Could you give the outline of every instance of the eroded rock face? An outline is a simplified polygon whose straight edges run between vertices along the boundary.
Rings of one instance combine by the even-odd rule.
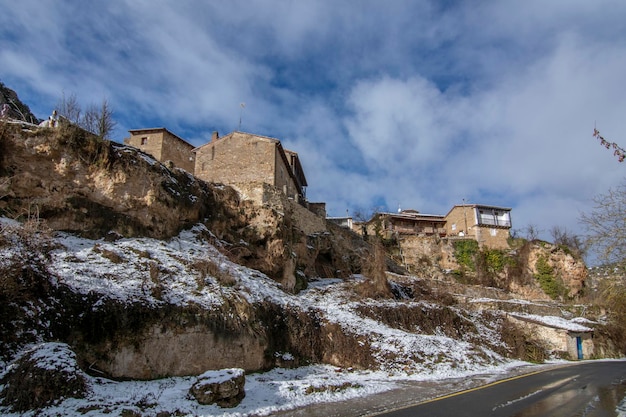
[[[326,222],[266,183],[261,186],[262,198],[254,198],[243,186],[237,189],[218,184],[210,184],[195,178],[184,170],[168,167],[136,149],[102,140],[74,126],[23,132],[17,126],[1,125],[0,130],[0,212],[45,219],[49,228],[77,233],[94,239],[108,236],[170,238],[183,229],[199,222],[205,223],[218,240],[226,243],[225,252],[233,261],[261,271],[282,284],[287,292],[296,292],[306,287],[307,277],[346,276],[359,271],[358,253],[353,241],[340,237],[348,231],[326,229]],[[250,188],[259,189],[259,184],[247,184]]]
[[[197,382],[191,387],[190,392],[199,403],[205,405],[216,404],[222,407],[226,407],[231,408],[236,406],[242,401],[245,396],[245,374],[243,369],[235,368],[213,371],[208,371],[199,376]]]
[[[171,170],[136,149],[102,140],[74,126],[60,129],[43,129],[27,134],[9,126],[3,126],[0,139],[2,150],[0,161],[0,173],[5,194],[0,204],[0,209],[15,213],[35,215],[46,220],[51,228],[79,233],[97,239],[112,231],[126,237],[141,236],[164,238],[174,236],[184,227],[204,220],[226,216],[236,220],[237,194],[232,189],[211,188],[181,169]],[[215,204],[217,199],[229,203],[221,205]]]
[[[566,288],[568,297],[574,297],[580,294],[585,284],[588,274],[587,268],[583,261],[574,257],[574,256],[558,246],[544,242],[532,243],[527,265],[528,271],[532,276],[537,275],[537,263],[540,258],[545,259],[547,263],[552,269],[554,277],[562,281]]]
[[[267,343],[264,337],[245,332],[227,337],[218,335],[203,326],[198,326],[165,329],[156,325],[147,330],[137,345],[123,344],[107,352],[108,360],[95,362],[95,364],[112,376],[120,378],[151,379],[167,376],[197,375],[205,370],[233,366],[239,366],[248,370],[258,370],[268,366],[265,354]]]

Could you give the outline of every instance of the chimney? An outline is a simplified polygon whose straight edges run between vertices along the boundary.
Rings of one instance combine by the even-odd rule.
[[[213,131],[211,138],[211,142],[215,141],[219,138],[219,134],[218,131]]]

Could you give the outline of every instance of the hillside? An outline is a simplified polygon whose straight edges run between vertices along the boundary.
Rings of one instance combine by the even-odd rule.
[[[433,257],[417,277],[385,256],[382,247],[326,222],[276,192],[272,201],[258,205],[230,187],[202,182],[182,170],[164,165],[133,148],[102,140],[72,126],[48,130],[4,122],[0,126],[0,307],[0,342],[2,346],[0,385],[4,413],[36,406],[45,415],[73,413],[91,415],[128,411],[139,415],[204,414],[222,414],[218,406],[200,406],[186,397],[192,378],[209,370],[244,368],[249,396],[235,409],[241,413],[267,414],[275,409],[253,407],[250,387],[262,392],[281,371],[305,381],[285,383],[276,393],[282,408],[366,394],[393,387],[380,381],[461,377],[507,369],[524,361],[540,362],[551,357],[564,357],[569,353],[533,331],[535,325],[586,336],[598,324],[591,308],[550,299],[535,278],[539,258],[568,290],[560,293],[564,301],[579,290],[585,277],[567,283],[566,265],[579,269],[580,263],[559,248],[533,242],[508,254],[518,260],[482,276],[481,262],[462,263],[448,246],[455,269],[442,268]],[[74,364],[71,379],[86,382],[74,392],[55,394],[27,406],[10,395],[16,368],[40,346],[48,347]],[[110,397],[107,391],[123,390],[127,380],[160,380],[163,389],[141,388],[150,401],[137,397],[123,400]],[[616,355],[611,339],[596,337],[594,356]],[[25,385],[22,396],[40,389],[35,381]],[[87,396],[89,405],[74,399]],[[318,373],[331,371],[326,381]],[[491,276],[488,288],[481,280]]]

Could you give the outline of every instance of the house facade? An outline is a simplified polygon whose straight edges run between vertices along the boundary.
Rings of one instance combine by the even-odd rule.
[[[397,213],[382,212],[374,214],[372,218],[367,223],[354,226],[354,230],[362,234],[375,235],[380,235],[387,240],[393,236],[404,235],[429,236],[445,236],[445,219],[443,215],[423,214],[415,210],[403,210]]]
[[[130,137],[124,139],[124,143],[139,149],[151,155],[156,159],[162,162],[168,161],[172,161],[174,165],[185,170],[190,173],[194,174],[195,161],[194,155],[192,151],[195,147],[165,128],[161,127],[159,128],[153,128],[129,130]]]
[[[503,249],[508,247],[508,239],[510,236],[511,223],[510,208],[494,206],[473,204],[455,205],[445,217],[445,227],[447,236],[454,236],[471,238],[477,241],[480,246],[485,246],[498,249]]]
[[[194,175],[202,180],[232,185],[240,183],[263,183],[271,185],[277,188],[290,198],[298,202],[306,202],[306,190],[307,182],[297,153],[284,149],[278,139],[236,131],[221,138],[214,132],[211,142],[194,149],[195,159]]]

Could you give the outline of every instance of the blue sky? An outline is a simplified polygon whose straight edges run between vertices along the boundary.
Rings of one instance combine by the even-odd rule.
[[[114,109],[118,128],[113,138],[121,142],[129,129],[164,126],[195,145],[206,143],[215,129],[223,135],[237,129],[242,111],[241,130],[279,138],[287,148],[299,152],[307,178],[309,200],[326,202],[329,215],[340,216],[359,210],[411,208],[430,214],[445,214],[455,204],[465,202],[512,207],[513,228],[521,229],[530,223],[546,233],[555,225],[579,234],[578,216],[592,207],[592,197],[622,183],[626,168],[591,136],[595,122],[605,137],[626,146],[626,2],[621,0],[481,1],[329,1],[258,0],[242,1],[180,1],[138,0],[128,1],[0,0],[0,80],[17,92],[39,118],[46,118],[64,93],[75,94],[83,108],[107,99]]]

